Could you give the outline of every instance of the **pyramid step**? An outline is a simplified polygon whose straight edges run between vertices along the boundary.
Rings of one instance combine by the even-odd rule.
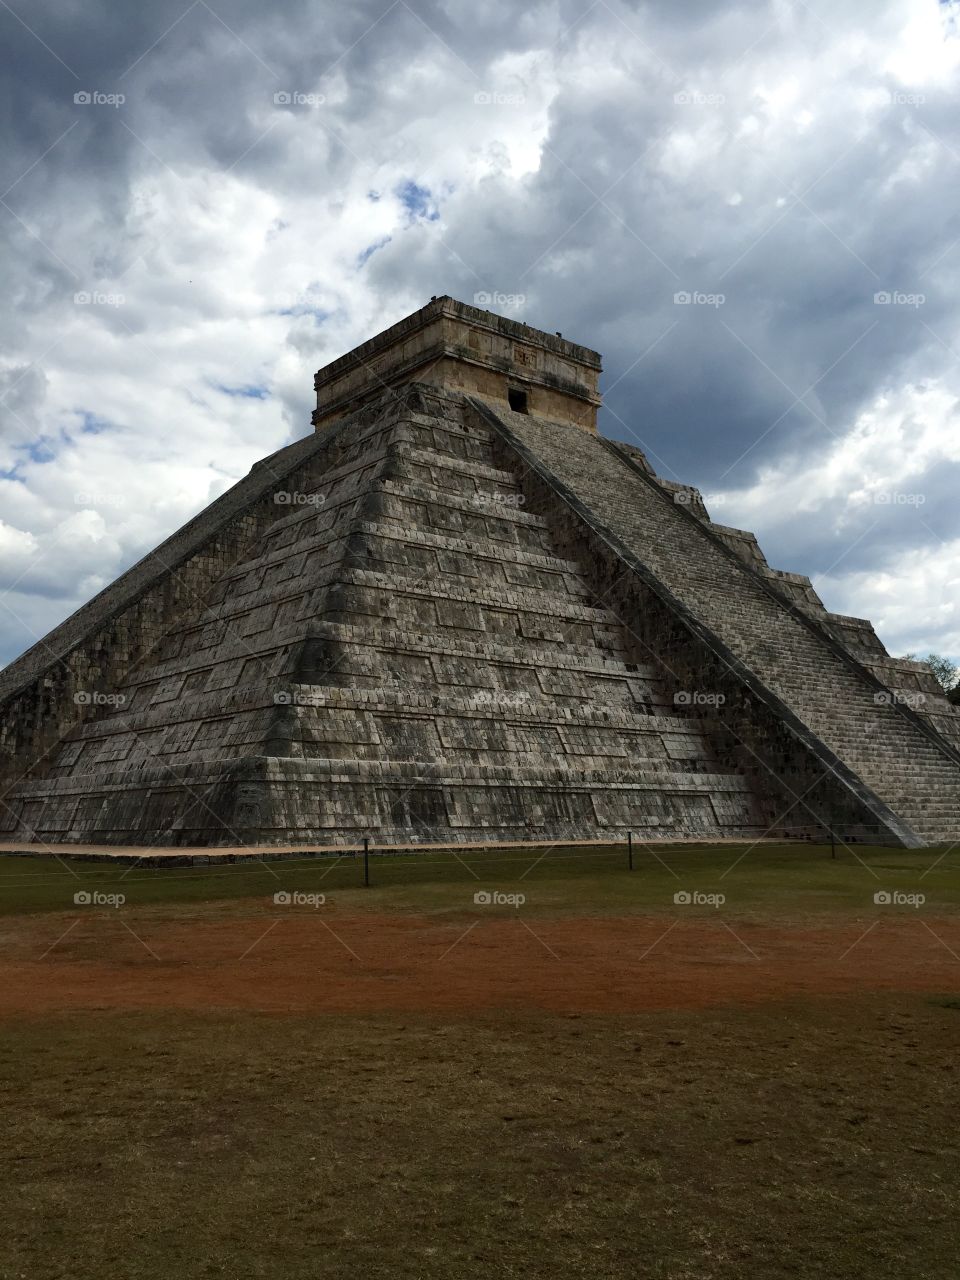
[[[485,482],[492,487],[498,487],[511,492],[520,492],[516,477],[512,471],[495,465],[491,462],[485,463],[472,460],[462,460],[434,450],[400,442],[390,455],[392,459],[406,465],[437,469],[464,476],[472,483]]]
[[[441,662],[440,670],[423,666],[424,679],[439,680],[449,668],[451,680],[472,682],[456,665],[469,663],[478,687],[488,689],[505,688],[504,675],[518,667],[602,675],[623,675],[645,682],[663,682],[663,673],[653,665],[630,662],[622,652],[593,645],[558,644],[500,634],[492,648],[489,636],[451,631],[437,633],[387,627],[380,617],[362,625],[325,620],[296,621],[252,637],[229,659],[222,679],[207,686],[194,679],[191,689],[197,692],[203,687],[229,688],[241,681],[247,663],[261,664],[263,674],[285,670],[286,654],[302,645],[307,635],[356,650],[357,662],[345,664],[341,655],[333,658],[340,673],[379,671],[381,685],[396,669],[397,663],[407,658]],[[146,684],[159,685],[179,676],[180,682],[225,665],[222,655],[203,649],[177,654],[132,674],[124,689],[129,690]]]
[[[489,574],[494,577],[528,574],[553,575],[557,590],[588,595],[575,562],[565,560],[538,549],[510,546],[478,534],[434,529],[412,529],[399,522],[355,520],[335,533],[303,538],[284,552],[272,551],[237,565],[222,578],[218,595],[221,599],[230,593],[235,599],[269,591],[271,582],[278,586],[292,578],[303,556],[310,556],[311,572],[341,562],[349,552],[354,564],[363,551],[358,549],[366,539],[366,558],[389,563],[392,571],[408,576],[422,570],[459,577]]]
[[[481,535],[460,531],[447,532],[435,529],[406,529],[392,522],[371,520],[356,522],[351,528],[351,533],[365,534],[412,546],[433,548],[447,550],[504,563],[524,565],[580,578],[580,567],[576,561],[539,551],[516,546],[505,548],[502,542]]]
[[[585,767],[582,762],[542,762],[526,768],[509,764],[416,760],[349,759],[337,757],[244,756],[244,762],[259,759],[276,774],[331,783],[423,783],[452,786],[469,782],[480,784],[546,788],[589,787],[621,791],[666,790],[678,793],[749,795],[752,786],[747,779],[733,772],[697,772],[652,770],[645,772],[622,766]],[[94,773],[77,775],[69,784],[77,786],[95,780],[97,785],[121,785],[130,772],[125,768],[104,768]],[[24,794],[56,794],[65,787],[66,779],[31,779],[23,784]],[[156,780],[172,783],[178,774],[189,770],[191,761],[168,767],[153,762],[151,768],[156,769]],[[221,765],[223,761],[211,759],[206,763]]]
[[[334,582],[343,588],[356,587],[384,593],[394,599],[405,596],[456,604],[482,606],[504,612],[516,611],[520,615],[542,615],[548,619],[552,629],[560,628],[568,621],[608,622],[610,615],[603,609],[592,607],[573,597],[556,591],[492,585],[470,586],[459,581],[440,583],[434,577],[409,575],[400,580],[388,575],[371,570],[338,567],[331,571],[322,585],[328,586]]]
[[[605,610],[590,606],[591,592],[574,595],[564,578],[562,589],[554,590],[511,583],[472,585],[473,579],[461,577],[441,581],[437,572],[418,569],[403,574],[346,566],[338,559],[316,567],[307,581],[290,579],[265,588],[223,598],[198,615],[193,625],[199,628],[219,624],[245,640],[275,624],[278,609],[286,604],[297,605],[292,617],[354,614],[363,617],[388,617],[405,621],[403,614],[416,609],[418,600],[443,606],[444,626],[478,632],[511,628],[538,637],[564,639],[564,629],[577,623],[611,625],[611,617]]]
[[[476,521],[484,518],[545,531],[549,527],[545,518],[524,509],[523,505],[506,502],[496,503],[477,503],[477,494],[465,495],[422,483],[400,478],[383,478],[377,487],[386,495],[413,503],[427,503],[438,508],[460,513]]]
[[[367,645],[406,652],[435,654],[453,658],[478,658],[492,663],[495,667],[506,661],[527,659],[534,666],[546,664],[559,669],[573,668],[606,671],[626,671],[641,677],[662,677],[662,668],[652,663],[634,663],[615,655],[611,656],[595,644],[581,645],[570,642],[561,648],[549,647],[531,639],[498,635],[493,653],[487,639],[449,633],[433,632],[412,627],[388,626],[380,622],[361,626],[322,620],[315,627],[316,633],[347,644]]]
[[[184,724],[187,720],[214,721],[243,712],[270,713],[288,707],[305,715],[312,709],[316,711],[422,716],[431,719],[450,717],[530,726],[591,727],[612,733],[667,734],[697,742],[716,723],[708,719],[675,715],[625,694],[622,701],[598,705],[597,699],[586,694],[550,697],[506,690],[478,691],[472,695],[446,689],[441,695],[434,686],[400,686],[360,687],[311,684],[280,678],[272,686],[251,685],[194,694],[187,708],[173,681],[163,690],[163,700],[138,704],[136,697],[110,715],[86,722],[83,732],[89,738],[132,732],[163,724]]]

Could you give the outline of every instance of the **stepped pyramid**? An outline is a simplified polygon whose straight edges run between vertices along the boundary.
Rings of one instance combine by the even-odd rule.
[[[960,837],[960,721],[925,664],[890,658],[867,621],[828,613],[806,577],[770,569],[752,534],[712,523],[697,490],[659,480],[641,451],[596,435],[600,357],[586,348],[443,296],[317,373],[314,433],[259,462],[250,474],[0,674],[0,757],[3,763],[0,840],[165,846],[388,843],[562,839],[796,836],[919,846]]]

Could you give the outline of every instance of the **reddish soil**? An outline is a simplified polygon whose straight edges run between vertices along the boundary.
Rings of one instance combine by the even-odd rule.
[[[707,919],[537,917],[450,921],[425,916],[313,914],[121,912],[106,910],[81,917],[53,915],[9,917],[0,926],[0,1015],[69,1009],[253,1009],[271,1012],[473,1012],[497,1009],[608,1013],[749,1003],[807,995],[892,991],[960,993],[960,919],[900,916],[871,920],[778,925]]]

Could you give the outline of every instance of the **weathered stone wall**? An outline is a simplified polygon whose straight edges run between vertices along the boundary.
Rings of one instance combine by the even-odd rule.
[[[892,697],[889,690],[801,610],[794,609],[680,504],[673,502],[658,483],[629,463],[614,447],[559,424],[545,424],[505,411],[500,416],[501,430],[515,443],[528,466],[565,487],[581,506],[581,519],[595,521],[611,532],[641,575],[696,623],[702,635],[738,669],[741,677],[807,745],[892,831],[909,843],[954,838],[960,825],[960,761],[950,745]],[[478,400],[480,418],[492,420]]]
[[[594,585],[598,595],[626,627],[628,660],[658,667],[674,708],[691,717],[709,715],[712,727],[711,746],[718,764],[749,780],[749,793],[762,811],[762,833],[772,837],[823,839],[831,830],[843,841],[898,843],[900,836],[851,789],[841,784],[822,760],[791,733],[774,708],[751,691],[736,668],[628,567],[608,542],[586,525],[576,510],[559,500],[556,488],[530,468],[521,466],[522,483],[530,510],[547,513],[561,552],[579,559],[585,577]],[[506,466],[511,454],[508,446],[498,455]],[[730,797],[731,813],[738,798]]]
[[[526,392],[529,412],[595,430],[599,395],[600,355],[588,348],[443,296],[319,371],[314,378],[317,401],[313,424],[324,428],[368,400],[377,398],[384,388],[413,381],[473,393],[507,404],[509,389]]]
[[[464,423],[460,397],[413,387],[401,400],[333,446],[310,502],[274,521],[247,558],[227,569],[209,593],[207,610],[170,627],[154,657],[132,672],[123,686],[124,704],[69,736],[53,760],[50,776],[18,787],[16,832],[50,841],[96,840],[127,843],[354,842],[366,833],[380,840],[575,837],[633,830],[638,834],[761,834],[769,816],[749,780],[720,760],[713,721],[675,706],[661,665],[628,655],[629,638],[574,560],[558,555],[549,518],[527,510],[516,473],[494,463],[491,432]]]
[[[230,565],[248,555],[277,517],[276,493],[310,492],[336,434],[321,439],[311,435],[257,463],[251,473],[0,673],[0,786],[5,791],[23,776],[44,776],[57,743],[73,728],[104,713],[97,699],[116,697],[130,671],[150,658],[170,628],[206,609],[212,587]]]

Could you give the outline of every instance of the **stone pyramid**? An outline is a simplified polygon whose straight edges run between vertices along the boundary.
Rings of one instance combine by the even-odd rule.
[[[319,372],[313,434],[259,462],[249,475],[1,673],[2,840],[162,846],[391,843],[622,838],[812,836],[916,846],[960,837],[960,720],[924,664],[890,658],[867,621],[827,613],[807,578],[770,569],[752,534],[711,523],[697,491],[658,479],[640,451],[596,435],[600,358],[595,351],[442,297]]]

